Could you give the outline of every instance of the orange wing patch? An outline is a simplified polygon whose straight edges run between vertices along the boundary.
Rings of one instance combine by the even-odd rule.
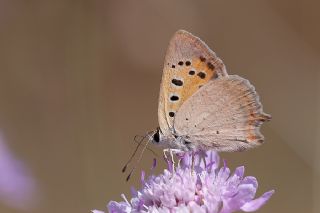
[[[256,113],[252,110],[250,110],[250,113],[247,126],[247,134],[246,132],[247,137],[246,138],[248,142],[257,142],[262,143],[264,140],[263,136],[256,127],[260,127],[261,126],[263,122],[272,120],[271,119],[271,116],[262,112],[260,113]]]
[[[194,59],[190,61],[181,61],[177,64],[171,66],[170,72],[173,74],[166,77],[164,85],[167,85],[168,96],[167,109],[169,109],[169,116],[173,119],[175,113],[180,107],[183,103],[187,99],[210,80],[218,77],[218,73],[215,69],[215,67],[211,62],[207,62],[206,58],[200,57],[201,58]]]

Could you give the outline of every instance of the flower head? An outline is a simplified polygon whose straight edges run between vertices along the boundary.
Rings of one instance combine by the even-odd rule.
[[[110,213],[147,212],[157,212],[161,213],[178,212],[229,213],[241,210],[247,212],[255,211],[267,202],[274,192],[274,190],[264,193],[260,198],[254,199],[258,185],[256,178],[251,176],[244,177],[244,166],[239,167],[231,174],[230,169],[225,165],[219,169],[219,158],[216,152],[212,151],[202,152],[195,153],[194,164],[192,166],[191,153],[187,153],[181,156],[181,164],[174,171],[172,168],[172,163],[168,161],[169,169],[164,170],[163,174],[156,176],[152,175],[147,179],[142,178],[142,189],[138,191],[133,190],[130,203],[123,194],[122,196],[125,201],[121,202],[110,201],[108,205],[108,209]]]

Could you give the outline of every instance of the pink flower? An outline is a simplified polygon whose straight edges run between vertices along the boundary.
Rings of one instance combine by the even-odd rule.
[[[274,192],[273,190],[265,193],[260,198],[254,199],[258,185],[256,178],[251,176],[244,177],[244,166],[239,167],[231,174],[230,169],[225,165],[219,169],[219,158],[216,152],[209,151],[205,153],[201,152],[195,154],[195,160],[194,173],[192,173],[191,156],[190,152],[182,156],[181,166],[178,166],[174,172],[171,166],[161,174],[157,176],[150,176],[145,182],[143,179],[143,185],[141,190],[137,191],[133,191],[130,203],[123,194],[122,196],[125,201],[120,202],[110,201],[107,206],[110,213],[148,212],[169,213],[173,212],[228,213],[239,211],[251,212],[257,210],[267,202]],[[172,165],[169,161],[167,165]]]

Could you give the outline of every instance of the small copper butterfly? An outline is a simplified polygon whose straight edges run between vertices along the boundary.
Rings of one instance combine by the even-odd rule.
[[[154,131],[147,133],[142,139],[131,157],[123,169],[123,173],[134,156],[140,145],[145,138],[149,137],[145,146],[139,157],[138,161],[140,161],[143,152],[150,141],[162,147],[164,151],[168,150],[176,152],[199,151],[211,150],[228,152],[243,151],[260,145],[264,142],[264,137],[260,132],[260,128],[263,122],[270,120],[271,116],[263,112],[262,105],[254,88],[249,81],[237,75],[228,75],[225,65],[219,57],[202,41],[197,37],[183,30],[179,30],[174,35],[169,44],[165,58],[164,66],[160,90],[158,112],[159,127]],[[129,179],[134,169],[133,168],[127,179]]]
[[[159,127],[152,136],[152,142],[165,148],[186,151],[206,150],[211,149],[218,151],[227,151],[229,152],[246,150],[257,146],[263,143],[264,138],[260,131],[260,127],[264,121],[270,120],[271,116],[264,113],[258,95],[253,87],[248,80],[236,75],[228,75],[225,65],[219,57],[202,41],[197,37],[183,30],[179,30],[174,35],[169,44],[165,58],[163,73],[160,89],[158,112]]]

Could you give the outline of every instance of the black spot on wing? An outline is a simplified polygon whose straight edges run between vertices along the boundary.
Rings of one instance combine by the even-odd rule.
[[[172,79],[172,81],[171,81],[174,85],[178,86],[182,86],[183,85],[183,81],[181,80],[176,79]]]
[[[200,61],[205,62],[206,60],[206,58],[202,56],[200,56]]]
[[[210,62],[208,62],[207,65],[210,70],[214,70],[215,66]]]
[[[202,79],[205,79],[206,75],[206,73],[202,72],[200,72],[196,75],[198,76]]]
[[[194,75],[195,73],[195,71],[191,70],[189,71],[189,75]]]
[[[170,98],[171,101],[178,101],[179,99],[179,97],[175,95],[172,95]]]

